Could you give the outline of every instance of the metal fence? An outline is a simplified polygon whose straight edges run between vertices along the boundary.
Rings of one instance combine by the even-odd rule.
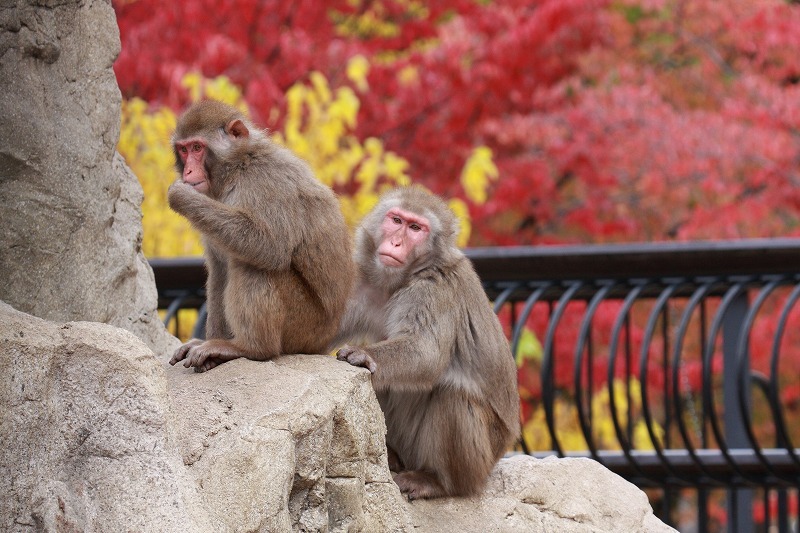
[[[520,389],[525,421],[519,451],[537,455],[589,456],[646,490],[657,515],[682,531],[797,531],[798,490],[800,486],[800,451],[795,446],[800,436],[800,239],[712,242],[468,249],[468,253],[508,333],[520,370]],[[172,325],[183,308],[200,309],[199,320],[202,324],[204,270],[200,259],[152,259],[164,321]]]

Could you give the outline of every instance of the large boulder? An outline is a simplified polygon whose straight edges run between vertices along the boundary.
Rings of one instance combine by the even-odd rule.
[[[212,531],[196,484],[187,471],[177,447],[163,369],[150,350],[130,332],[100,323],[76,322],[59,325],[21,313],[0,301],[0,439],[0,531]]]
[[[593,461],[578,459],[536,459],[522,455],[502,460],[492,474],[485,493],[479,497],[407,502],[391,479],[386,457],[384,421],[367,372],[323,355],[285,356],[270,362],[235,360],[202,374],[164,364],[132,333],[100,323],[72,322],[61,325],[36,318],[0,304],[0,448],[0,531],[190,531],[199,533],[249,531],[461,531],[546,532],[672,531],[655,518],[643,492]]]
[[[141,253],[141,187],[115,149],[119,137],[121,98],[112,67],[121,45],[111,2],[85,2],[78,0],[51,2],[25,0],[5,4],[0,11],[0,221],[0,269],[3,273],[0,298],[16,308],[43,318],[59,321],[83,320],[113,324],[133,332],[159,354],[173,349],[177,340],[167,334],[156,313],[157,300],[152,271]]]

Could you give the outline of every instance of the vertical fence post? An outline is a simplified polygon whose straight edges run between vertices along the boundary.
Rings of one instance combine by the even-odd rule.
[[[723,389],[725,438],[730,448],[750,448],[743,421],[739,414],[738,403],[738,394],[744,394],[749,403],[749,386],[740,391],[737,375],[736,360],[738,345],[748,309],[748,298],[746,290],[733,299],[723,319]],[[752,511],[753,489],[745,489],[727,488],[728,531],[734,533],[754,530]]]

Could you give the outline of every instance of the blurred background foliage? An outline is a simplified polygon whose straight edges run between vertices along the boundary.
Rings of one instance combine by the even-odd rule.
[[[234,102],[277,138],[308,159],[322,181],[334,187],[350,224],[358,222],[383,188],[414,181],[451,200],[465,228],[462,244],[494,245],[706,239],[797,235],[800,224],[800,53],[800,4],[784,0],[387,0],[278,1],[274,0],[189,1],[115,0],[123,50],[114,66],[125,101],[124,129],[138,133],[121,141],[120,150],[142,180],[149,200],[145,207],[146,253],[151,256],[195,253],[179,223],[163,212],[162,192],[173,178],[166,153],[171,117],[203,95]]]

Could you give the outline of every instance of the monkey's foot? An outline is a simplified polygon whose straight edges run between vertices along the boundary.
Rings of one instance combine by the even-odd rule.
[[[197,373],[205,372],[225,362],[212,357],[208,357],[201,365],[194,367],[194,371]]]
[[[337,359],[341,361],[345,361],[354,366],[358,366],[366,368],[373,374],[377,369],[377,365],[370,355],[364,350],[358,347],[345,346],[337,351]]]
[[[172,357],[169,362],[169,364],[174,366],[178,362],[184,360],[187,356],[191,349],[202,344],[205,341],[198,339],[191,339],[191,340],[179,347],[174,353]]]
[[[446,496],[445,491],[434,474],[418,470],[415,471],[408,471],[397,474],[393,477],[401,492],[407,496],[409,500],[435,498]]]
[[[179,348],[175,353],[169,363],[173,365],[179,361],[183,360],[183,366],[187,368],[194,367],[196,372],[204,372],[213,368],[225,362],[241,357],[246,357],[249,355],[239,348],[230,341],[223,339],[212,339],[204,341],[194,339]]]

